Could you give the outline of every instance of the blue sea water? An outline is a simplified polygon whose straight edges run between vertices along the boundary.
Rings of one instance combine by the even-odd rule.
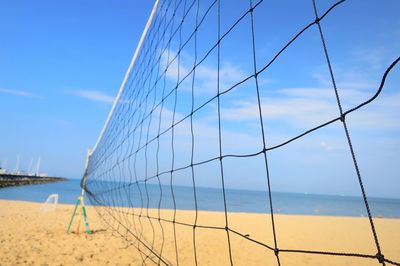
[[[316,215],[339,216],[367,216],[366,209],[361,197],[305,194],[274,192],[272,194],[274,212],[285,214]],[[117,183],[106,183],[112,192],[103,194],[98,197],[102,204],[118,206],[126,206],[130,204],[138,208],[143,207],[157,208],[160,204],[162,208],[173,209],[174,205],[171,188],[166,185],[159,186],[155,184],[122,186],[120,189]],[[80,180],[69,180],[64,182],[6,188],[0,189],[0,199],[19,200],[39,202],[44,202],[50,194],[55,193],[59,194],[59,203],[74,204],[81,191]],[[229,212],[245,212],[266,213],[270,212],[268,196],[267,192],[226,189],[226,207]],[[225,210],[222,190],[213,188],[196,188],[197,206],[198,210],[221,211]],[[371,211],[373,216],[382,216],[388,218],[400,218],[400,199],[387,199],[370,197],[369,202]],[[196,209],[192,187],[173,186],[176,208],[190,210]],[[86,200],[87,205],[99,203]],[[93,185],[93,192],[97,188]]]

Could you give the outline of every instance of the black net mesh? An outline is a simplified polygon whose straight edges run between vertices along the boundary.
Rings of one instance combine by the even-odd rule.
[[[140,251],[142,263],[169,264],[179,264],[181,258],[190,255],[180,253],[179,246],[187,242],[179,240],[180,231],[189,230],[192,264],[199,264],[197,239],[203,234],[215,233],[215,237],[225,239],[226,251],[222,251],[230,265],[234,263],[235,252],[231,245],[232,238],[240,238],[253,243],[274,256],[277,264],[281,265],[280,256],[284,253],[305,253],[319,255],[360,257],[360,264],[364,259],[383,264],[397,264],[383,256],[364,189],[363,181],[348,128],[347,116],[374,101],[381,92],[387,75],[398,62],[399,57],[381,74],[381,83],[372,97],[349,108],[343,106],[331,61],[329,49],[324,34],[323,21],[335,15],[337,9],[346,8],[346,1],[337,1],[323,9],[317,7],[315,1],[310,1],[307,7],[312,14],[301,19],[306,22],[283,41],[282,46],[271,54],[260,51],[262,45],[257,39],[259,35],[268,35],[268,25],[257,24],[257,18],[268,13],[268,1],[243,1],[239,3],[215,1],[161,0],[134,66],[103,135],[90,158],[86,174],[87,180],[84,188],[91,202],[110,229]],[[341,125],[344,139],[356,174],[354,178],[360,188],[376,250],[375,254],[363,254],[350,250],[346,252],[294,249],[286,249],[280,246],[276,226],[270,167],[269,154],[303,139],[310,134],[328,127],[333,124]],[[265,92],[269,87],[263,75],[273,68],[291,47],[310,31],[314,31],[317,41],[318,53],[323,55],[324,63],[329,72],[330,88],[336,108],[331,118],[305,128],[296,135],[283,138],[278,142],[268,144]],[[257,170],[265,185],[265,199],[259,204],[265,206],[272,241],[266,242],[237,230],[230,225],[226,188],[235,164],[242,164],[243,168],[252,167],[254,160],[263,166]],[[244,93],[252,102],[252,112],[256,122],[254,128],[247,129],[257,133],[256,142],[235,143],[235,135],[225,133],[233,126],[228,117],[235,111],[228,112],[227,103],[230,96],[240,97]],[[207,199],[201,196],[201,187],[209,185],[204,181],[204,175],[212,175],[210,185],[219,188],[220,209],[223,213],[222,224],[203,223],[198,216]],[[229,56],[235,57],[235,53],[247,55],[241,63],[246,71],[238,71],[234,64],[226,63]],[[181,219],[179,209],[193,210],[188,219]],[[201,120],[212,119],[213,128],[203,126]],[[179,185],[190,187],[190,194],[184,190]],[[166,237],[166,228],[174,233]],[[166,257],[167,251],[175,257]],[[228,5],[238,5],[234,10]],[[274,21],[278,24],[285,21]]]

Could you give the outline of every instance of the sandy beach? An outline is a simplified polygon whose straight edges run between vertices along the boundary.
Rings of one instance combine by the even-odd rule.
[[[132,210],[124,208],[109,209],[88,207],[89,222],[94,233],[90,235],[82,233],[84,226],[80,226],[81,234],[76,234],[77,227],[74,223],[72,234],[65,234],[73,209],[73,205],[59,205],[55,211],[43,212],[39,210],[42,204],[29,202],[0,200],[0,265],[141,265],[144,258],[149,255],[144,264],[152,265],[159,260],[141,245],[138,246],[143,252],[137,251],[138,243],[124,226],[128,224],[131,232],[142,236],[141,241],[159,251],[162,246],[162,256],[168,263],[176,264],[176,258],[173,223],[161,222],[162,228],[157,220],[152,220],[142,217],[139,224],[139,209],[132,217]],[[295,249],[376,254],[376,249],[367,218],[276,215],[276,228],[277,242],[280,249]],[[229,265],[229,256],[226,230],[196,227],[196,257],[199,265]],[[270,219],[269,215],[261,214],[230,213],[228,217],[229,228],[259,242],[274,246]],[[276,265],[276,259],[272,251],[246,238],[230,232],[230,237],[232,258],[235,265]],[[282,265],[380,265],[377,260],[371,259],[292,253],[281,252],[280,257]],[[193,227],[178,224],[180,223],[194,224],[195,213],[191,211],[177,211],[175,225],[179,265],[194,265]],[[400,219],[390,219],[380,218],[374,220],[383,254],[390,260],[400,261]],[[221,227],[225,225],[224,213],[200,211],[197,218],[197,225]],[[170,210],[161,210],[161,217],[168,220],[173,218],[174,213]],[[142,215],[158,217],[158,210],[143,210]],[[111,217],[117,217],[124,225],[119,224]],[[106,217],[106,223],[100,218],[99,213]],[[129,241],[131,245],[121,237],[121,235]]]

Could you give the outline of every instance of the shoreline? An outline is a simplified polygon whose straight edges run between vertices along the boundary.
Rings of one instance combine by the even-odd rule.
[[[367,217],[367,212],[362,198],[332,197],[327,198],[322,196],[315,197],[311,197],[293,193],[286,193],[283,195],[277,194],[273,194],[274,214],[297,215],[322,216]],[[57,193],[60,196],[59,203],[74,204],[77,196],[81,194],[80,180],[76,179],[70,179],[65,182],[60,182],[50,183],[38,186],[19,186],[0,189],[0,199],[17,200],[22,200],[36,202],[42,202],[51,194]],[[234,213],[269,213],[268,199],[258,192],[248,191],[243,190],[243,193],[237,193],[227,189],[227,211]],[[143,199],[143,207],[158,209],[160,202],[160,191],[153,187],[148,186],[149,198],[145,195],[141,200],[138,189],[130,191],[130,203],[126,196],[108,203],[113,203],[119,207],[132,207],[139,208],[142,206],[141,202]],[[400,199],[379,199],[369,198],[369,204],[372,216],[378,218],[400,218]],[[199,189],[197,197],[197,206],[198,210],[209,211],[224,212],[221,195],[221,191],[214,189]],[[194,198],[188,193],[193,191],[189,188],[179,188],[175,194],[176,208],[180,210],[195,210]],[[173,198],[168,187],[162,188],[161,208],[166,209],[174,209]],[[100,204],[107,203],[110,199],[100,199]],[[91,203],[88,196],[87,203]],[[92,204],[97,204],[96,199]]]
[[[84,225],[80,225],[81,234],[65,233],[74,208],[73,204],[58,204],[56,211],[42,212],[38,209],[44,204],[24,201],[0,200],[0,240],[3,247],[0,251],[0,257],[5,258],[4,265],[14,265],[18,263],[40,265],[44,264],[59,265],[69,265],[73,264],[88,265],[104,264],[135,265],[141,264],[142,260],[141,254],[137,250],[138,244],[127,231],[118,225],[118,220],[127,225],[133,234],[141,229],[143,239],[157,250],[163,245],[163,258],[175,265],[174,227],[170,221],[174,219],[174,210],[160,210],[160,216],[166,221],[150,220],[145,216],[158,217],[158,209],[143,209],[140,219],[138,209],[134,217],[132,209],[122,207],[112,208],[87,206],[90,227],[94,234],[88,235],[83,233]],[[275,221],[278,245],[280,249],[316,250],[376,255],[376,251],[368,219],[361,217],[347,217],[288,215],[276,214]],[[246,236],[245,238],[231,232],[231,247],[235,265],[277,265],[274,252],[250,240],[252,239],[273,247],[270,215],[255,213],[228,213],[229,228]],[[205,265],[229,265],[225,230],[204,228],[208,226],[223,228],[225,221],[224,212],[198,211],[196,234],[196,249],[198,262]],[[281,265],[380,265],[376,259],[372,259],[280,252]],[[183,226],[184,222],[193,225],[195,218],[195,212],[178,210],[176,214],[176,236],[179,255],[179,264],[192,265],[194,260],[193,249],[193,226]],[[383,253],[387,259],[400,262],[400,219],[390,219],[383,218],[374,220]],[[77,229],[77,218],[72,227],[73,232]],[[127,238],[131,245],[119,236],[121,235]],[[112,217],[119,217],[117,222]]]
[[[59,182],[68,181],[68,179],[67,178],[57,177],[50,177],[34,176],[22,175],[4,174],[0,174],[0,188],[12,187],[28,185],[44,184],[48,183]]]
[[[368,219],[368,216],[332,215],[323,215],[318,213],[316,214],[292,214],[286,213],[274,212],[274,216],[285,216],[316,217],[321,217],[344,218]],[[270,215],[269,212],[233,211],[228,211],[227,214],[240,215]],[[4,199],[0,198],[0,202],[4,201],[8,201],[24,203],[43,204],[45,201],[33,201],[21,199]],[[111,206],[97,205],[92,205],[90,201],[86,195],[85,200],[85,206],[92,208],[100,208],[109,207]],[[378,219],[399,220],[400,222],[400,217],[386,217],[384,216],[380,217],[376,216],[372,216],[373,220]],[[224,211],[216,210],[205,210],[199,209],[198,212],[204,212],[218,214],[224,213]],[[58,205],[67,206],[74,206],[76,202],[67,203],[59,202],[58,201]],[[176,212],[193,212],[196,210],[188,209],[176,209]],[[174,209],[166,208],[160,208],[160,211],[174,212]],[[124,206],[114,206],[110,208],[127,209],[130,207]],[[149,207],[148,209],[153,212],[158,211],[158,208],[153,208]],[[140,207],[132,207],[136,210],[140,210]],[[143,206],[143,210],[147,210],[147,208]],[[78,198],[78,194],[76,198]]]
[[[295,216],[306,217],[326,217],[349,218],[353,218],[368,219],[368,215],[340,215],[326,214],[316,213],[312,214],[304,213],[292,213],[276,212],[275,210],[274,215],[283,216]],[[270,215],[270,212],[262,212],[240,211],[227,211],[228,214],[257,215]],[[3,201],[10,201],[40,204],[42,204],[44,200],[37,200],[37,201],[21,199],[4,199],[0,198],[0,202]],[[372,215],[372,218],[377,220],[381,219],[396,220],[400,221],[400,217],[394,216],[388,216],[380,215],[376,216]],[[85,204],[86,206],[103,208],[108,206],[98,205],[93,205],[90,201],[86,195],[85,200]],[[221,213],[225,212],[222,210],[208,210],[198,209],[198,212]],[[190,209],[178,209],[177,207],[176,212],[193,212],[196,210]],[[74,201],[69,203],[62,202],[58,202],[59,205],[69,206],[75,204],[75,197]],[[169,211],[173,212],[175,210],[168,208],[160,208],[160,211]],[[130,207],[120,205],[122,206],[112,206],[115,208],[121,208],[125,209]],[[158,211],[158,208],[149,207],[149,210]],[[135,205],[134,209],[138,210],[141,208]],[[147,208],[143,206],[143,210],[147,210]],[[63,182],[61,181],[54,181],[57,182]]]

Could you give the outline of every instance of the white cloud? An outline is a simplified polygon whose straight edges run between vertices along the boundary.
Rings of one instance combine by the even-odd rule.
[[[16,90],[10,89],[0,88],[0,93],[10,94],[13,95],[23,97],[27,97],[40,98],[39,96],[29,92],[20,90]]]
[[[68,90],[67,92],[76,96],[87,99],[93,101],[107,103],[113,103],[115,98],[114,96],[111,96],[104,93],[100,91],[94,90]]]
[[[354,52],[355,56],[355,59],[359,62],[363,64],[365,64],[374,70],[378,70],[384,68],[382,67],[386,67],[385,61],[388,61],[385,59],[390,58],[390,57],[386,48],[384,47],[377,47],[373,48],[364,49],[362,48]]]
[[[338,109],[335,98],[331,90],[320,88],[292,88],[280,90],[269,97],[261,98],[261,106],[265,119],[284,122],[294,126],[315,126],[321,123],[326,122],[338,116]],[[367,128],[400,129],[400,118],[399,114],[400,104],[400,93],[396,93],[389,95],[381,96],[378,103],[367,106],[351,114],[351,125],[360,128]],[[231,108],[226,108],[221,112],[224,119],[235,121],[250,121],[259,119],[259,113],[257,101],[235,101]],[[348,107],[354,107],[369,98],[366,92],[350,89],[344,90],[341,94],[342,98]]]
[[[331,151],[344,151],[348,149],[349,148],[345,145],[344,145],[343,141],[341,141],[337,138],[330,138],[328,139],[320,140],[319,145],[323,150],[330,152]]]
[[[335,81],[337,86],[339,90],[354,89],[367,89],[365,90],[371,89],[372,83],[366,81],[366,73],[360,73],[356,71],[352,71],[348,69],[344,70],[337,66],[334,66],[335,75],[336,77]],[[327,73],[320,70],[310,76],[319,82],[321,86],[333,88],[332,82],[331,78],[328,73]]]
[[[340,116],[336,98],[329,75],[321,70],[311,74],[313,87],[291,87],[276,88],[280,83],[275,80],[265,80],[260,87],[262,91],[261,103],[268,141],[268,147],[277,145],[307,130]],[[238,154],[252,153],[260,147],[259,116],[258,101],[246,86],[239,95],[230,93],[228,98],[224,96],[221,108],[223,146],[224,152]],[[353,133],[358,135],[379,130],[386,132],[400,129],[400,93],[386,92],[378,97],[374,102],[353,113],[348,116],[348,124],[351,130],[357,130]],[[339,93],[344,111],[356,106],[372,97],[378,85],[375,77],[351,70],[335,67]],[[201,147],[197,147],[198,153],[205,157],[212,157],[211,150],[218,145],[218,133],[216,108],[204,109],[200,115],[195,116],[194,127],[196,144],[201,143]],[[302,140],[303,146],[310,146],[330,152],[336,152],[346,150],[347,146],[343,143],[341,125],[338,123],[319,132],[316,141]],[[215,95],[217,80],[217,68],[205,62],[197,67],[195,89],[197,94],[206,94],[197,97]],[[221,92],[244,78],[246,70],[225,62],[220,67],[220,78]],[[190,125],[187,120],[176,126],[175,133],[178,137],[175,142],[182,148],[181,154],[190,146]],[[189,61],[193,63],[193,59],[181,53],[180,70],[180,79],[191,70]],[[167,77],[170,82],[176,82],[178,71],[177,59],[169,66]],[[180,84],[183,90],[191,91],[191,82]],[[168,120],[170,125],[172,114],[165,112],[162,121]],[[176,114],[176,121],[188,113]],[[168,64],[166,55],[163,59],[163,64]],[[170,50],[170,59],[174,57],[174,53]]]
[[[218,68],[209,64],[203,63],[198,65],[195,72],[196,77],[195,84],[195,94],[216,94],[217,90],[218,74]],[[219,82],[220,86],[220,91],[226,90],[235,84],[244,79],[245,76],[242,70],[228,62],[222,62],[219,70],[220,78]],[[180,57],[179,68],[180,80],[191,71],[194,60],[189,56],[181,53]],[[171,81],[176,82],[178,73],[178,57],[169,65],[166,75]],[[168,54],[166,51],[162,57],[162,66],[165,68],[168,62]],[[177,54],[173,51],[169,51],[169,61],[171,61]],[[182,86],[183,90],[191,91],[191,86]]]
[[[261,103],[262,113],[266,120],[281,120],[295,124],[305,124],[310,125],[314,121],[318,121],[325,120],[334,115],[335,115],[335,105],[333,101],[328,101],[325,97],[324,92],[314,94],[309,98],[305,97],[306,90],[302,89],[291,89],[289,90],[283,90],[270,97],[265,97],[261,99]],[[242,100],[240,101],[234,102],[232,107],[223,109],[222,114],[223,119],[244,121],[259,120],[259,112],[258,103],[255,101],[246,101]]]

